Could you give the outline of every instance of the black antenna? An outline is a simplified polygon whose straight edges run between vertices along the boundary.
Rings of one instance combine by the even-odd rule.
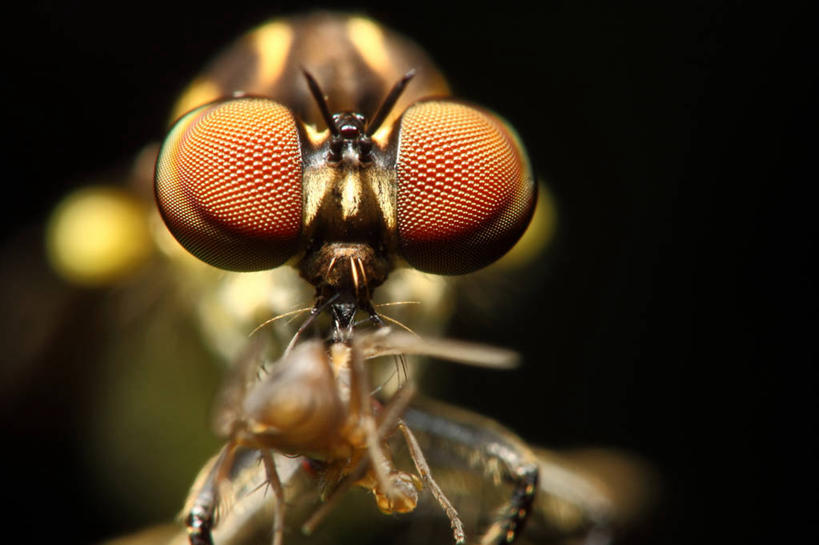
[[[365,131],[365,136],[372,136],[384,121],[395,104],[408,83],[415,75],[415,70],[411,69],[395,84],[377,111],[368,125]]]
[[[306,69],[302,67],[302,70],[307,80],[309,88],[331,133],[331,134],[335,136],[339,135],[339,130],[329,109],[326,98],[318,84],[314,78]]]

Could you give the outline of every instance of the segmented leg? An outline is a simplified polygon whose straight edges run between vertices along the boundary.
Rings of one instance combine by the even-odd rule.
[[[449,518],[455,541],[458,545],[465,543],[465,534],[462,522],[456,510],[437,483],[432,477],[431,472],[421,449],[415,437],[403,421],[399,419],[398,426],[404,436],[411,457],[417,470],[425,484],[430,490],[433,496],[442,507]]]
[[[358,466],[351,471],[335,488],[326,500],[302,526],[302,532],[308,535],[312,533],[320,522],[335,506],[345,492],[364,476],[370,464],[370,458],[366,457],[359,462]],[[408,384],[398,390],[379,415],[377,433],[379,441],[384,439],[395,427],[400,416],[408,406],[415,393],[415,388],[413,384]]]
[[[214,498],[211,497],[206,499],[202,497],[202,503],[199,503],[193,507],[186,518],[185,522],[187,529],[190,545],[214,545],[211,534],[214,520],[213,515],[215,510],[214,505]]]
[[[273,544],[279,545],[283,543],[285,508],[284,491],[282,479],[291,479],[301,466],[298,461],[285,458],[287,464],[281,477],[272,451],[264,449],[247,449],[240,447],[234,442],[229,442],[209,463],[200,474],[191,491],[184,510],[189,545],[214,545],[213,533],[218,524],[219,531],[230,535],[241,530],[247,524],[251,511],[260,509],[265,503],[262,489],[269,485],[275,499],[273,527]],[[240,498],[245,505],[239,512],[249,517],[238,516],[229,507]],[[254,492],[258,500],[248,502]],[[279,470],[283,461],[279,458]],[[264,474],[260,471],[260,459]],[[232,527],[226,529],[225,522]]]
[[[413,430],[443,441],[436,441],[432,451],[445,443],[447,449],[458,456],[464,458],[472,465],[490,472],[493,479],[509,482],[514,486],[512,494],[498,511],[497,518],[483,534],[479,541],[483,545],[513,543],[522,531],[531,512],[538,487],[538,466],[536,454],[512,433],[502,429],[490,420],[462,411],[436,404],[434,410],[429,411],[412,408],[406,411],[403,419]]]
[[[421,400],[405,412],[403,418],[422,441],[433,466],[443,469],[447,467],[460,471],[464,466],[487,482],[511,484],[512,489],[495,512],[495,518],[477,541],[483,545],[511,543],[518,539],[527,524],[537,524],[526,534],[534,543],[581,543],[588,545],[607,545],[612,539],[612,521],[616,515],[610,498],[595,480],[591,480],[578,470],[584,463],[577,465],[569,458],[545,451],[536,452],[514,434],[491,419],[441,403]],[[467,491],[463,500],[467,502],[472,491]],[[467,507],[456,501],[462,512]],[[479,509],[486,509],[485,505],[479,505]]]
[[[216,514],[220,499],[219,489],[223,480],[226,476],[234,459],[236,445],[231,442],[224,446],[217,456],[211,460],[209,470],[200,474],[199,481],[195,483],[185,508],[186,515],[185,522],[190,545],[213,545],[212,531],[216,521]]]
[[[391,477],[392,463],[384,453],[380,435],[372,409],[372,400],[370,392],[367,371],[364,365],[364,359],[355,343],[350,344],[350,360],[352,376],[351,399],[351,413],[358,411],[362,428],[365,434],[368,455],[378,483],[377,489],[383,497],[378,502],[387,505],[400,505],[405,503],[406,495],[402,490],[401,484]],[[398,511],[406,511],[405,508]]]
[[[538,465],[524,464],[516,468],[515,486],[512,495],[508,501],[507,505],[502,508],[498,518],[482,536],[481,541],[482,545],[513,543],[523,530],[531,512],[537,489],[538,481]]]
[[[284,493],[281,481],[278,475],[271,452],[267,450],[261,450],[261,458],[265,468],[267,480],[271,487],[276,501],[273,525],[273,545],[282,545],[283,540],[285,509]]]

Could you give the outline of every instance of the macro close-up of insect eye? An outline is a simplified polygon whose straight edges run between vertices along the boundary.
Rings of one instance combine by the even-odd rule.
[[[812,308],[812,277],[792,256],[805,256],[809,199],[796,199],[814,138],[789,129],[818,118],[811,70],[792,69],[819,49],[805,42],[804,13],[764,13],[720,2],[706,9],[557,5],[486,10],[439,5],[317,7],[143,5],[117,20],[91,6],[33,5],[14,17],[26,31],[7,73],[8,181],[21,192],[9,201],[0,261],[3,361],[0,404],[10,479],[12,542],[199,545],[462,544],[648,545],[700,542],[775,542],[812,515],[782,483],[805,483],[812,450],[793,444],[811,428],[803,419],[814,382],[800,379],[811,323],[788,305]],[[789,101],[775,101],[772,89],[788,84]]]
[[[412,397],[405,356],[413,353],[436,352],[419,339],[410,343],[388,330],[386,319],[416,336],[409,326],[375,310],[373,295],[397,267],[452,275],[484,267],[508,251],[522,235],[535,209],[535,182],[523,147],[505,122],[485,110],[446,98],[445,81],[421,53],[363,17],[321,13],[262,25],[213,62],[213,71],[187,91],[179,101],[194,108],[176,122],[159,150],[155,175],[156,201],[165,223],[178,242],[201,260],[223,270],[252,271],[276,268],[289,260],[315,289],[315,303],[269,373],[254,383],[245,376],[230,382],[222,400],[225,421],[220,432],[229,440],[201,485],[192,489],[186,523],[191,544],[212,544],[220,521],[216,518],[240,448],[258,449],[274,497],[273,544],[284,543],[287,493],[273,454],[303,456],[318,476],[317,483],[328,506],[353,483],[371,491],[383,514],[414,512],[422,489],[427,488],[449,519],[455,543],[466,543],[466,530],[457,510],[435,480],[416,438],[403,418]],[[491,454],[494,443],[480,444],[477,438],[469,442],[476,455],[508,466],[506,479],[515,482],[507,505],[481,542],[512,542],[527,519],[538,484],[537,457],[528,450]],[[365,361],[382,353],[396,356],[397,391],[385,400],[373,397]],[[508,367],[517,357],[487,347],[459,350],[445,345],[439,351],[451,359]],[[398,469],[383,442],[399,430],[404,436],[416,473]],[[234,56],[254,54],[263,64],[245,74],[219,72]],[[381,348],[367,350],[366,323],[373,325]],[[197,106],[204,85],[218,101]],[[262,367],[259,359],[246,355],[239,367]],[[329,56],[320,46],[335,42],[337,54]],[[308,114],[317,108],[321,125],[311,123]],[[312,328],[327,315],[330,329]],[[364,82],[380,80],[382,88],[380,92]],[[389,88],[389,77],[403,73]],[[322,341],[307,345],[306,336]],[[354,74],[340,82],[338,74]],[[312,534],[312,522],[302,528]]]

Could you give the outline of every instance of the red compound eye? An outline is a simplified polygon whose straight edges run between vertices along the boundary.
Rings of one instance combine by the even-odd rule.
[[[401,251],[408,263],[419,270],[440,274],[463,274],[486,266],[511,248],[527,226],[534,208],[535,186],[524,151],[511,129],[500,119],[486,112],[456,102],[431,101],[414,104],[401,118],[397,157],[397,222]]]
[[[259,98],[243,98],[200,107],[182,117],[167,136],[160,153],[156,170],[156,196],[160,211],[169,229],[182,245],[203,261],[226,270],[247,271],[269,269],[280,265],[296,253],[302,222],[302,164],[299,137],[294,117],[287,108],[273,101]]]

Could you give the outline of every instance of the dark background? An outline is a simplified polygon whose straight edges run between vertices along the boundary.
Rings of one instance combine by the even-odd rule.
[[[447,399],[494,416],[534,443],[558,447],[607,444],[640,453],[661,472],[665,487],[654,517],[633,540],[640,543],[781,542],[816,530],[816,417],[816,269],[809,264],[815,251],[818,26],[815,14],[794,7],[764,8],[741,2],[686,3],[684,8],[553,2],[531,8],[505,4],[492,11],[412,4],[395,9],[383,2],[357,8],[419,42],[440,65],[458,95],[499,111],[519,130],[539,174],[547,181],[559,205],[560,228],[547,260],[534,269],[540,279],[525,286],[525,305],[502,309],[479,321],[456,320],[455,334],[515,347],[525,353],[526,366],[515,373],[488,376],[468,369],[458,373]],[[126,164],[144,143],[160,138],[174,97],[214,54],[245,30],[287,11],[272,2],[181,6],[147,2],[114,8],[35,3],[6,18],[3,72],[5,213],[1,215],[6,253],[20,258],[20,233],[42,221],[58,197],[100,171]],[[22,498],[7,516],[7,529],[22,522],[33,542],[46,542],[35,530],[44,526],[75,543],[90,542],[150,523],[123,513],[84,486],[86,470],[77,455],[83,420],[73,409],[83,377],[29,385],[2,408],[6,499]],[[12,301],[8,321],[26,301]]]

